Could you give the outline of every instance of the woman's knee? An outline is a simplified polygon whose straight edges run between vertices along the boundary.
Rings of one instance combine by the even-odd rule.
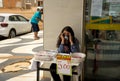
[[[56,63],[55,65],[54,63],[50,65],[50,71],[52,72],[56,72]]]

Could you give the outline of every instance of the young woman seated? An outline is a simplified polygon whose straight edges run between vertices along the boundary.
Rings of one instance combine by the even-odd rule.
[[[76,52],[80,52],[79,43],[79,42],[75,36],[73,30],[70,26],[67,26],[63,28],[59,36],[58,37],[57,45],[56,45],[58,49],[58,53],[67,53],[68,54]],[[61,79],[59,75],[58,73],[57,75],[56,68],[56,64],[54,63],[52,63],[50,67],[51,71],[50,72],[54,81],[61,81]],[[66,81],[70,81],[71,77],[67,75],[63,75],[63,80]],[[55,71],[53,71],[54,68]]]

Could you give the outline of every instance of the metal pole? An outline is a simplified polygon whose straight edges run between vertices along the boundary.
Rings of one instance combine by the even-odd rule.
[[[39,70],[40,62],[37,61],[37,76],[36,74],[37,78],[36,76],[37,80],[38,81],[39,81],[39,77],[40,75]]]

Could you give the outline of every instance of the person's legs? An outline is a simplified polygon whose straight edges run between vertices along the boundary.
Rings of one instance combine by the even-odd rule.
[[[54,81],[61,81],[59,74],[57,74],[56,68],[56,64],[52,63],[54,64],[51,64],[50,69],[51,71],[50,72],[52,76]]]
[[[63,75],[63,81],[70,81],[71,80],[71,76],[67,75]]]
[[[38,34],[38,32],[34,32],[34,38],[35,40],[39,39]]]
[[[34,38],[35,40],[39,39],[38,34],[39,28],[38,24],[32,23],[31,22],[34,34]]]

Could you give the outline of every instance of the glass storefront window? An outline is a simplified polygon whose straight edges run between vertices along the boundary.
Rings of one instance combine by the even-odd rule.
[[[113,0],[104,0],[103,7],[103,16],[111,16],[112,18],[112,23],[120,23],[120,0],[119,1]]]
[[[86,3],[86,28],[88,29],[87,31],[89,32],[86,32],[90,35],[87,37],[91,37],[93,38],[89,38],[91,39],[100,37],[99,38],[99,39],[110,40],[115,40],[120,41],[119,35],[120,33],[120,0],[87,0]]]
[[[91,20],[98,19],[102,19],[99,21],[94,23],[99,23],[110,24],[110,20],[112,24],[115,24],[120,23],[120,0],[87,0],[86,3],[87,1],[86,6],[87,4],[86,11],[86,18],[87,20],[91,18]],[[88,10],[89,7],[89,12]],[[106,21],[105,19],[106,17]],[[88,16],[90,17],[87,17]],[[90,20],[89,21],[90,23]]]
[[[120,0],[86,0],[86,16],[85,14],[86,22],[86,34],[88,38],[87,39],[87,52],[86,69],[86,78],[84,79],[88,79],[85,81],[120,81],[120,71],[119,73],[120,67]]]

